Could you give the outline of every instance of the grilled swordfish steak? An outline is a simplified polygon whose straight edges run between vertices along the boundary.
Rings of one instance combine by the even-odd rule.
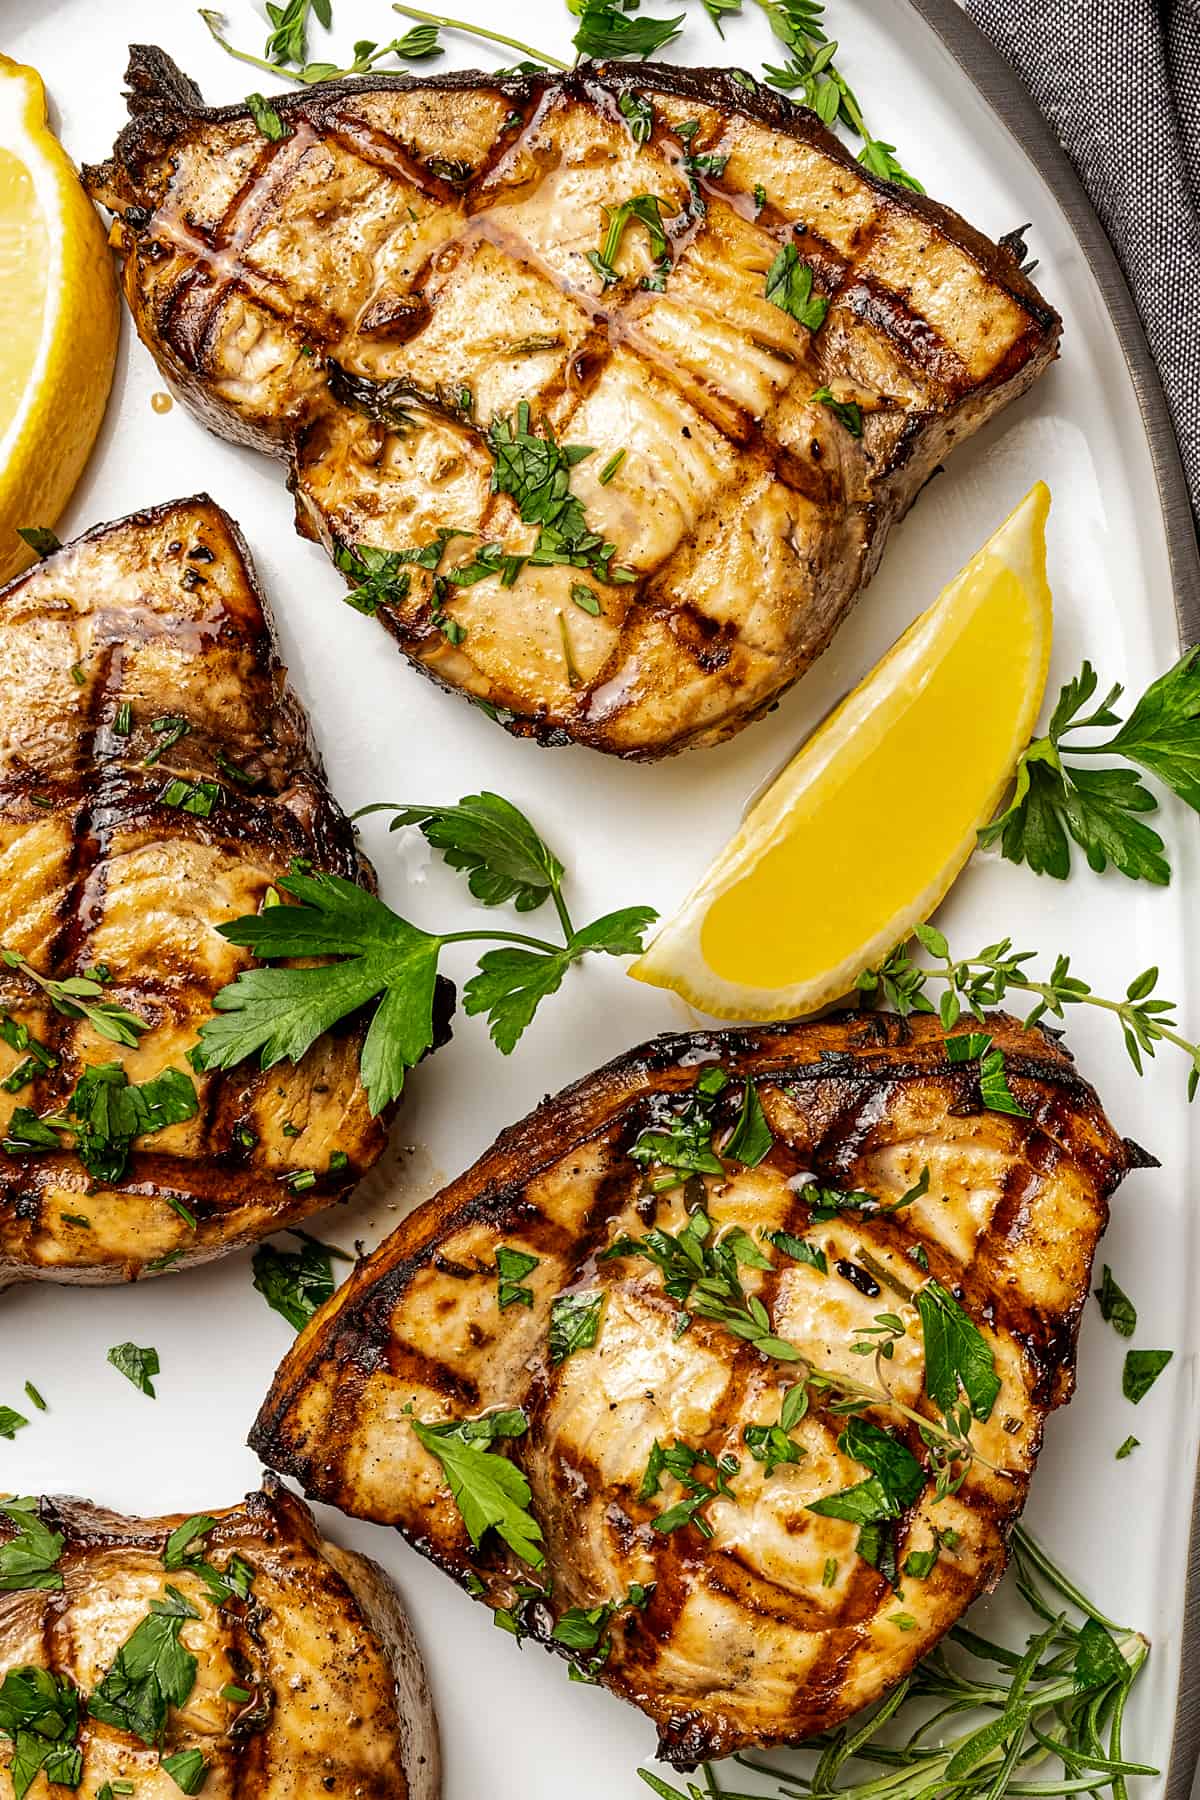
[[[832,1726],[890,1689],[1004,1569],[1007,1537],[1024,1504],[1048,1412],[1070,1397],[1077,1330],[1110,1192],[1144,1155],[1118,1137],[1061,1048],[999,1013],[986,1022],[1022,1115],[984,1110],[978,1062],[952,1062],[936,1020],[848,1016],[817,1024],[659,1038],[563,1092],[503,1135],[472,1169],[406,1220],[311,1322],[283,1363],[250,1440],[267,1462],[349,1513],[394,1525],[447,1573],[653,1718],[663,1756],[683,1767],[751,1745],[793,1742]]]
[[[18,1763],[44,1768],[53,1792],[130,1792],[165,1800],[203,1788],[207,1800],[329,1800],[437,1800],[440,1790],[437,1726],[420,1655],[396,1593],[375,1563],[323,1541],[306,1506],[271,1481],[239,1506],[191,1518],[128,1518],[75,1498],[8,1501],[0,1518],[0,1795],[12,1800]],[[47,1703],[39,1738],[20,1726],[38,1697]]]
[[[161,50],[134,48],[128,74],[132,116],[107,163],[84,172],[90,193],[113,211],[125,291],[141,334],[168,378],[211,429],[285,461],[302,531],[321,537],[358,592],[421,670],[483,703],[516,732],[645,759],[728,736],[769,706],[821,651],[876,566],[889,529],[951,447],[1028,387],[1055,356],[1060,322],[1005,249],[944,207],[870,177],[807,110],[727,71],[620,64],[587,64],[567,74],[399,76],[329,83],[272,101],[280,130],[264,137],[244,104],[213,110]]]
[[[0,969],[0,1283],[35,1277],[92,1282],[117,1280],[212,1257],[296,1220],[345,1192],[383,1150],[384,1121],[371,1119],[357,1069],[361,1033],[353,1029],[320,1038],[300,1064],[199,1074],[187,1057],[217,990],[236,977],[247,957],[218,934],[217,925],[256,910],[294,858],[363,881],[350,824],[329,794],[298,700],[287,685],[262,597],[233,521],[202,496],[96,528],[0,591],[0,947],[19,960]],[[118,1044],[94,1020],[57,1009],[44,981],[91,981],[89,1006],[127,1018]]]

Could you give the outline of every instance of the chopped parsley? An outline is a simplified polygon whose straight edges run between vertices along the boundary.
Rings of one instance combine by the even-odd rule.
[[[1102,1316],[1125,1339],[1133,1336],[1137,1324],[1137,1312],[1133,1303],[1116,1282],[1108,1264],[1103,1265],[1101,1285],[1094,1291]]]
[[[77,1743],[79,1720],[79,1693],[69,1680],[41,1667],[23,1666],[8,1670],[0,1687],[0,1733],[12,1740],[13,1749],[9,1770],[15,1800],[22,1800],[40,1772],[49,1783],[75,1789],[82,1781],[82,1752]]]
[[[655,1530],[665,1535],[692,1523],[705,1538],[713,1537],[713,1528],[702,1510],[718,1497],[734,1497],[729,1479],[739,1471],[740,1463],[730,1454],[718,1459],[712,1452],[678,1441],[667,1447],[655,1439],[637,1495],[641,1502],[656,1497],[660,1491],[664,1474],[672,1475],[684,1490],[684,1498],[655,1516],[651,1522]],[[708,1482],[695,1473],[697,1469],[711,1472],[714,1481]]]
[[[752,1457],[765,1464],[764,1475],[768,1479],[780,1465],[799,1463],[805,1456],[807,1451],[788,1434],[808,1411],[809,1397],[807,1385],[801,1382],[792,1385],[784,1392],[778,1423],[771,1425],[750,1424],[744,1428],[743,1437]]]
[[[983,1335],[948,1290],[932,1278],[917,1291],[914,1301],[921,1319],[924,1341],[926,1393],[948,1419],[959,1406],[960,1388],[965,1397],[972,1419],[985,1422],[990,1416],[1001,1388],[992,1351]]]
[[[246,105],[256,127],[263,137],[272,142],[278,142],[292,135],[291,130],[284,122],[274,107],[259,92],[246,95]]]
[[[543,1532],[529,1509],[532,1489],[517,1464],[489,1447],[497,1441],[522,1437],[529,1427],[523,1410],[513,1408],[476,1417],[431,1424],[414,1419],[411,1427],[423,1446],[440,1464],[447,1484],[473,1545],[478,1548],[486,1531],[493,1530],[522,1561],[537,1569],[546,1561],[541,1547]]]
[[[253,1286],[266,1300],[269,1306],[299,1331],[334,1292],[332,1258],[350,1260],[346,1253],[300,1231],[289,1233],[301,1241],[298,1251],[283,1251],[270,1244],[260,1245],[252,1258]]]
[[[643,225],[649,236],[653,265],[650,274],[641,278],[638,286],[661,293],[672,266],[670,246],[662,210],[664,203],[656,196],[640,193],[614,207],[605,209],[605,232],[600,248],[586,253],[588,261],[606,289],[621,278],[614,264],[627,229],[635,220]]]
[[[811,331],[818,331],[825,318],[829,303],[825,297],[813,292],[813,270],[801,260],[795,244],[790,242],[780,249],[766,276],[765,298]]]
[[[601,1292],[561,1293],[554,1299],[551,1309],[549,1333],[549,1355],[552,1366],[556,1366],[581,1349],[591,1348],[596,1343],[605,1296]]]
[[[0,1515],[13,1529],[13,1535],[0,1545],[0,1592],[32,1590],[61,1591],[64,1579],[58,1567],[64,1544],[63,1533],[49,1529],[41,1519],[37,1500],[30,1496],[0,1502]]]
[[[167,1585],[164,1598],[150,1601],[149,1611],[118,1651],[114,1662],[88,1701],[88,1714],[102,1722],[131,1733],[147,1745],[161,1745],[170,1706],[182,1707],[192,1692],[197,1672],[197,1660],[182,1644],[179,1637],[185,1622],[201,1616],[175,1587]]]
[[[948,1060],[953,1064],[979,1060],[979,1094],[984,1106],[989,1110],[1024,1118],[1029,1116],[1016,1100],[1008,1085],[1003,1051],[993,1048],[993,1039],[988,1033],[969,1032],[947,1037],[945,1043]]]
[[[498,1245],[496,1252],[496,1268],[498,1287],[498,1307],[502,1311],[515,1304],[533,1307],[533,1290],[523,1284],[523,1278],[539,1265],[540,1258],[527,1252],[520,1251],[506,1245]]]
[[[1122,1390],[1125,1398],[1136,1404],[1142,1400],[1173,1357],[1173,1351],[1149,1350],[1130,1350],[1126,1355],[1123,1372]]]
[[[129,1341],[111,1347],[107,1354],[107,1361],[128,1379],[133,1385],[150,1398],[157,1398],[152,1379],[160,1373],[160,1360],[155,1347],[140,1347]]]
[[[813,401],[822,402],[854,438],[861,438],[863,434],[863,424],[861,406],[856,402],[845,402],[838,400],[829,387],[823,385],[815,389],[811,397]]]

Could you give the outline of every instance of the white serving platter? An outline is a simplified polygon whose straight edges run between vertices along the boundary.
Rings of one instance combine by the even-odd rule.
[[[1126,331],[1128,299],[1022,104],[983,58],[980,78],[1010,108],[1010,130],[909,0],[829,0],[843,65],[879,131],[935,194],[994,236],[1027,222],[1038,282],[1066,319],[1062,360],[1037,388],[956,454],[892,539],[881,571],[826,657],[772,716],[725,746],[647,768],[516,741],[412,672],[379,628],[341,604],[342,582],[319,550],[298,540],[278,468],[210,437],[181,407],[153,409],[163,381],[126,324],[109,418],[60,535],[203,488],[240,519],[274,608],[291,674],[312,715],[334,789],[348,810],[377,799],[447,801],[487,784],[526,808],[570,867],[575,917],[642,900],[670,909],[735,826],[748,797],[936,592],[1039,476],[1053,488],[1050,558],[1057,613],[1052,689],[1086,657],[1136,692],[1179,654],[1175,599],[1195,578],[1194,554],[1163,496],[1178,479],[1160,437],[1161,402]],[[1076,1015],[1069,1043],[1120,1129],[1155,1151],[1163,1167],[1131,1176],[1119,1194],[1104,1252],[1140,1309],[1139,1345],[1176,1351],[1168,1369],[1136,1412],[1120,1395],[1121,1341],[1090,1307],[1081,1342],[1078,1398],[1052,1421],[1026,1521],[1111,1616],[1147,1631],[1155,1651],[1127,1720],[1126,1751],[1172,1772],[1134,1786],[1139,1800],[1187,1794],[1186,1716],[1177,1721],[1197,1432],[1200,1250],[1189,1178],[1197,1142],[1180,1061],[1167,1049],[1139,1082],[1108,1019]],[[83,1494],[128,1512],[196,1511],[232,1502],[260,1478],[243,1438],[291,1333],[252,1289],[248,1254],[198,1272],[117,1291],[28,1286],[0,1297],[0,1402],[19,1405],[24,1379],[34,1379],[51,1408],[0,1450],[0,1488]],[[325,1514],[333,1535],[383,1561],[405,1596],[428,1662],[444,1733],[446,1800],[635,1800],[654,1739],[647,1721],[606,1694],[567,1683],[565,1665],[494,1630],[489,1617],[390,1533]],[[351,1206],[316,1223],[327,1240],[373,1244],[544,1095],[647,1036],[692,1021],[682,1002],[630,982],[609,962],[575,973],[508,1062],[490,1048],[482,1022],[458,1019],[453,1043],[415,1072],[389,1155]],[[1081,872],[1063,886],[978,856],[938,918],[963,951],[1010,933],[1021,947],[1067,952],[1098,991],[1115,993],[1152,961],[1194,1032],[1200,1021],[1186,900],[1198,877],[1193,820],[1175,803],[1159,815],[1177,873],[1166,891]],[[44,73],[63,140],[78,161],[102,158],[125,116],[121,82],[129,40],[161,43],[217,103],[268,83],[221,53],[185,0],[4,0],[0,47]],[[458,879],[372,819],[363,834],[388,900],[419,923],[455,928],[472,913]],[[777,50],[759,16],[729,23],[723,45],[694,0],[672,60],[759,66]],[[570,19],[561,0],[455,4],[560,55],[569,54]],[[125,1339],[157,1346],[163,1366],[154,1403],[105,1363],[108,1346]],[[397,30],[385,0],[335,0],[336,47]],[[258,51],[265,25],[254,0],[225,0],[230,37]],[[445,65],[496,67],[506,58],[455,38]],[[1113,1451],[1133,1431],[1143,1448],[1119,1464]],[[936,769],[914,805],[936,804]],[[920,0],[946,26],[948,0]]]

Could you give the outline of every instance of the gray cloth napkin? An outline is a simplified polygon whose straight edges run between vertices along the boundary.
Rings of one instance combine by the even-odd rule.
[[[1197,522],[1200,530],[1200,0],[967,0],[967,10],[1017,70],[1056,132],[1098,212],[1123,267],[1160,372],[1178,436]]]

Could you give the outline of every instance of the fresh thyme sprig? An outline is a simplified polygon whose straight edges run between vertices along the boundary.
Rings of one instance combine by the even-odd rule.
[[[129,1047],[136,1047],[139,1034],[149,1029],[149,1023],[115,1003],[104,999],[104,987],[99,980],[89,976],[79,976],[58,980],[42,976],[19,954],[0,946],[0,957],[44,992],[57,1012],[69,1018],[87,1020],[99,1035],[108,1041]]]
[[[859,975],[857,988],[867,999],[880,998],[901,1015],[937,1012],[948,1031],[966,1011],[982,1021],[985,1009],[999,1005],[1011,990],[1036,995],[1036,1003],[1025,1019],[1032,1028],[1048,1014],[1062,1019],[1068,1006],[1084,1004],[1108,1012],[1120,1022],[1127,1054],[1139,1075],[1144,1074],[1144,1057],[1154,1057],[1158,1042],[1168,1043],[1189,1057],[1188,1099],[1193,1099],[1200,1084],[1200,1043],[1192,1042],[1176,1029],[1176,1002],[1156,995],[1159,974],[1157,967],[1148,968],[1129,982],[1124,999],[1111,999],[1094,993],[1088,983],[1071,972],[1069,955],[1058,955],[1047,980],[1037,980],[1023,967],[1037,956],[1037,951],[1015,951],[1007,938],[964,959],[954,958],[944,935],[935,926],[917,925],[913,936],[941,966],[930,967],[914,962],[908,941],[892,951],[884,963]],[[936,1008],[925,991],[930,980],[946,985]]]
[[[446,30],[458,32],[519,52],[521,56],[533,62],[564,70],[568,67],[566,63],[509,35],[449,16],[428,12],[409,5],[395,3],[391,9],[406,18]]]
[[[960,1625],[867,1717],[801,1746],[818,1759],[803,1774],[738,1755],[736,1763],[777,1783],[772,1800],[980,1800],[1111,1792],[1115,1800],[1127,1800],[1127,1778],[1159,1772],[1124,1755],[1123,1726],[1130,1692],[1151,1651],[1142,1633],[1115,1625],[1062,1574],[1030,1535],[1019,1526],[1013,1533],[1013,1573],[1016,1587],[1033,1615],[1023,1654]],[[768,1800],[726,1789],[712,1764],[704,1766],[704,1786],[688,1781],[685,1793],[645,1768],[638,1774],[661,1800]],[[1031,1772],[1056,1757],[1063,1775],[1040,1783],[1029,1780]],[[885,1742],[878,1735],[890,1724]]]
[[[859,162],[877,177],[923,193],[921,184],[896,158],[895,146],[875,137],[869,129],[859,101],[834,62],[839,45],[825,30],[825,0],[752,0],[766,16],[775,37],[788,49],[789,59],[783,66],[764,65],[768,83],[784,91],[797,92],[828,126],[838,120],[862,141]],[[741,11],[740,0],[703,0],[707,11],[720,31],[721,17]]]
[[[794,1367],[808,1390],[830,1397],[830,1412],[850,1415],[872,1406],[885,1409],[915,1424],[929,1452],[939,1496],[959,1487],[972,1461],[1007,1479],[1006,1472],[981,1454],[970,1437],[971,1412],[968,1405],[948,1405],[940,1422],[903,1403],[883,1384],[876,1386],[816,1365],[795,1345],[777,1335],[762,1300],[745,1292],[739,1271],[742,1266],[770,1270],[775,1266],[743,1229],[731,1227],[713,1239],[711,1222],[701,1210],[692,1212],[678,1235],[656,1226],[640,1237],[620,1236],[600,1256],[601,1261],[637,1256],[651,1262],[663,1274],[665,1291],[681,1308],[681,1329],[685,1329],[693,1316],[714,1321],[767,1357]]]
[[[382,44],[363,39],[355,42],[353,61],[343,68],[332,63],[306,60],[306,37],[274,30],[268,40],[266,56],[261,57],[235,47],[224,34],[224,16],[218,9],[200,8],[199,13],[213,39],[232,57],[275,77],[303,85],[310,85],[366,73],[390,55],[404,61],[423,61],[443,53],[436,26],[419,25],[401,37]]]

